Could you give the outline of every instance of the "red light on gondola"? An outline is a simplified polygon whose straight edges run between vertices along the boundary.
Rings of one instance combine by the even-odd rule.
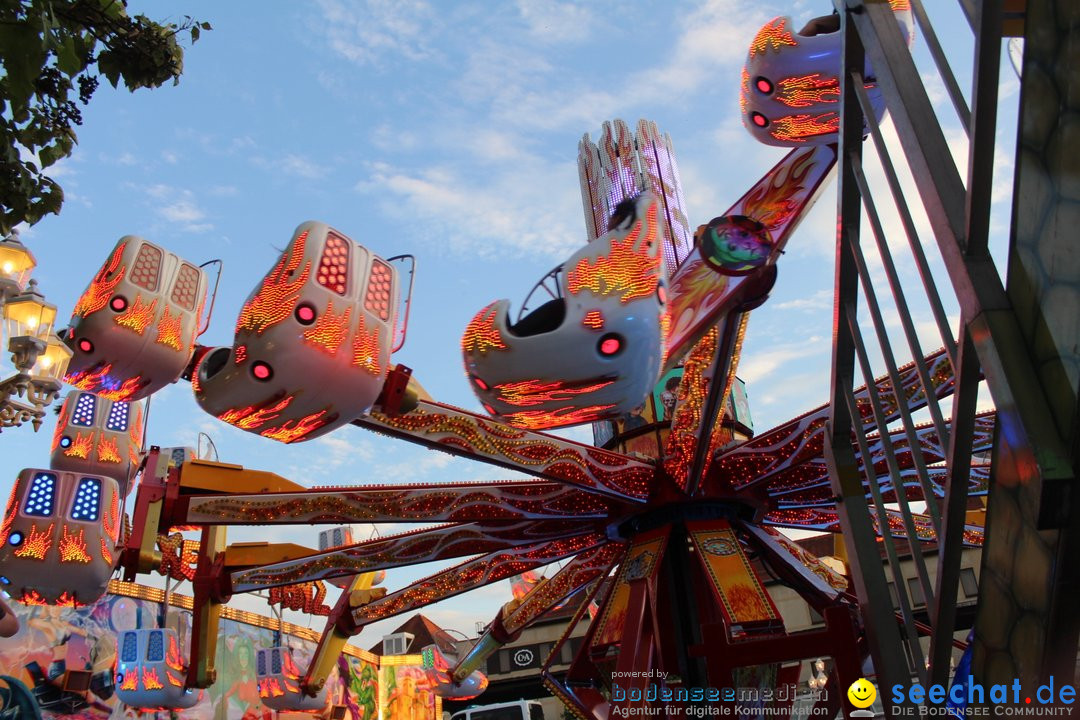
[[[251,372],[256,379],[263,381],[269,380],[273,374],[271,366],[265,362],[259,361],[252,364]]]
[[[478,377],[474,376],[473,375],[472,379],[476,386],[480,389],[485,391],[489,389],[488,384]]]
[[[754,124],[759,127],[766,127],[769,123],[768,119],[760,113],[756,112],[751,112],[751,119]]]
[[[301,324],[308,325],[312,324],[316,318],[316,311],[312,305],[305,303],[298,306],[296,310],[296,318]]]
[[[621,337],[614,334],[603,336],[600,341],[598,347],[600,354],[606,356],[613,356],[619,353],[623,347],[623,343]]]
[[[771,94],[774,88],[771,82],[767,79],[763,77],[758,77],[755,84],[758,91],[764,94]]]
[[[79,350],[86,353],[91,353],[94,348],[93,344],[89,339],[83,338],[78,341],[77,345]]]
[[[122,296],[118,295],[111,298],[110,305],[111,309],[116,312],[123,312],[128,306],[127,300]]]

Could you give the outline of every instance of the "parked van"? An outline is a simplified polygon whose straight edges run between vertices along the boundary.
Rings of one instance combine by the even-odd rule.
[[[540,702],[535,700],[519,700],[517,701],[479,706],[473,706],[453,714],[450,720],[545,720],[545,716]]]

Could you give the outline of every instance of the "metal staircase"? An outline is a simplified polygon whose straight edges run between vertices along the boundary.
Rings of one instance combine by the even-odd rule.
[[[1072,602],[1080,562],[1065,562],[1077,541],[1078,383],[1080,367],[1080,252],[1075,251],[1077,228],[1054,220],[1070,208],[1071,168],[1061,160],[1066,106],[1080,94],[1080,67],[1068,68],[1067,45],[1079,41],[1080,4],[1035,0],[1020,2],[959,0],[969,26],[948,28],[948,33],[974,33],[973,80],[966,100],[921,0],[836,0],[844,36],[831,411],[826,451],[850,563],[880,688],[913,682],[949,685],[964,525],[969,506],[972,443],[980,385],[984,381],[997,413],[973,659],[974,678],[985,685],[1017,679],[1031,690],[1048,676],[1074,678],[1079,620]],[[938,540],[932,547],[911,543],[911,557],[930,622],[928,651],[921,639],[913,599],[899,570],[904,549],[886,531],[880,551],[873,523],[887,524],[885,498],[874,483],[867,498],[855,451],[867,458],[867,438],[858,419],[872,412],[882,433],[886,411],[874,392],[868,407],[857,404],[852,390],[885,371],[894,378],[908,357],[917,364],[927,408],[917,415],[905,411],[888,430],[906,432],[914,448],[917,422],[931,422],[948,450],[944,496],[935,495],[924,466],[916,462],[919,491],[910,493],[925,503]],[[1006,277],[991,258],[989,238],[1003,34],[1028,35],[1020,95],[1020,127]],[[934,61],[939,79],[965,133],[967,168],[959,169],[920,72],[889,7],[910,2],[919,27],[918,38]],[[911,305],[925,308],[956,375],[950,407],[942,407],[923,358],[934,349],[912,319]],[[863,89],[869,67],[882,90],[898,143],[888,141]],[[908,492],[894,493],[908,537],[915,537]],[[1055,98],[1028,88],[1052,67]],[[885,454],[894,489],[905,487],[892,450]],[[924,211],[937,249],[928,260],[931,238],[919,235],[917,213]],[[917,197],[901,181],[898,167],[911,173]],[[876,183],[870,182],[864,158],[873,161]],[[896,584],[898,614],[889,593],[889,580]],[[898,265],[922,281],[905,282]],[[925,553],[937,554],[933,573]],[[898,222],[883,221],[884,208]]]

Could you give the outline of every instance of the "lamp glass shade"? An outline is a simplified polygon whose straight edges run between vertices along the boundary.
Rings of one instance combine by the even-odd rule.
[[[16,237],[8,237],[0,242],[0,291],[9,296],[22,291],[25,287],[30,274],[36,265],[36,261],[32,253]]]
[[[43,296],[31,290],[13,297],[4,304],[3,312],[6,326],[8,339],[23,336],[29,336],[45,341],[50,337],[57,313],[56,307],[49,303],[45,302]]]
[[[34,376],[52,379],[61,380],[66,373],[69,362],[74,352],[54,333],[50,337],[45,351],[39,356],[31,372]]]

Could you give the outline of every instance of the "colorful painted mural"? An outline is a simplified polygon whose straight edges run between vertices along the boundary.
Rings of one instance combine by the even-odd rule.
[[[433,691],[434,687],[427,673],[415,664],[402,662],[410,656],[391,656],[383,659],[383,665],[380,670],[380,706],[382,720],[420,720],[437,716],[437,701]]]
[[[160,603],[110,592],[93,605],[76,609],[12,604],[22,626],[17,636],[0,639],[0,717],[24,720],[114,720],[139,718],[151,720],[273,720],[275,713],[260,703],[255,669],[256,649],[273,647],[276,633],[271,628],[223,617],[217,662],[219,678],[194,707],[181,711],[139,712],[120,703],[114,692],[113,675],[116,658],[116,634],[124,630],[159,627]],[[351,647],[338,660],[338,670],[328,679],[326,717],[336,707],[343,720],[377,720],[381,705],[383,720],[429,720],[441,716],[441,704],[432,693],[419,655],[387,658],[380,674],[379,657]],[[291,646],[297,665],[306,667],[315,648],[314,636],[310,639],[284,633],[282,643]],[[190,632],[189,612],[173,607],[168,614],[167,626],[176,629],[186,653]]]

